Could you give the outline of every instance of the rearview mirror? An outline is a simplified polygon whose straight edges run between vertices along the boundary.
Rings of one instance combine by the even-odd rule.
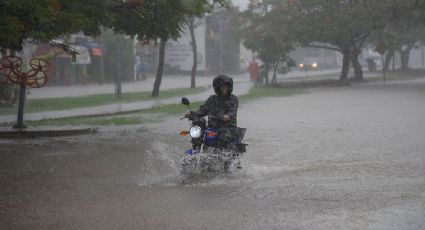
[[[187,98],[183,97],[181,101],[181,103],[187,106],[191,105],[190,104],[189,100]]]

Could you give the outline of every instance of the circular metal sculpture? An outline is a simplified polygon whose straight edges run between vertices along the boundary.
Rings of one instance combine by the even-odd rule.
[[[7,84],[15,84],[28,86],[34,88],[40,88],[46,85],[48,78],[47,74],[50,69],[50,65],[46,60],[39,58],[34,58],[29,61],[29,69],[27,72],[21,71],[21,67],[23,63],[22,59],[18,57],[10,56],[6,56],[1,59],[0,64],[0,75],[2,75],[0,79],[0,83]]]
[[[48,73],[50,69],[49,63],[45,60],[41,58],[34,58],[29,61],[29,67],[27,71],[22,71],[22,66],[23,62],[21,58],[14,56],[4,56],[0,61],[0,84],[16,84],[20,86],[19,106],[17,123],[13,128],[27,128],[23,123],[23,113],[25,101],[25,95],[26,87],[28,86],[32,88],[40,88],[46,85],[48,80]]]

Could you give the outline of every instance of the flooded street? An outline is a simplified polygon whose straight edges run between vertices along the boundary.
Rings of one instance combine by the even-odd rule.
[[[360,84],[348,87],[313,88],[291,97],[266,98],[242,103],[239,109],[238,125],[248,129],[244,141],[250,145],[242,159],[243,168],[224,175],[201,177],[186,184],[179,183],[179,164],[184,152],[190,145],[190,139],[178,136],[179,131],[188,128],[188,123],[176,117],[162,123],[131,127],[115,127],[101,128],[99,134],[68,137],[12,140],[0,139],[0,229],[306,229],[350,229],[421,230],[425,224],[425,79],[400,82]],[[182,105],[182,115],[186,111]]]

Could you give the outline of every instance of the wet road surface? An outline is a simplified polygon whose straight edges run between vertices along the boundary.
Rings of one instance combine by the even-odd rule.
[[[245,140],[249,145],[242,162],[244,167],[227,175],[198,177],[185,185],[179,184],[178,169],[182,153],[189,145],[189,139],[177,136],[179,131],[187,128],[187,122],[172,117],[164,123],[135,127],[114,127],[102,128],[100,134],[75,137],[47,139],[1,140],[0,165],[0,229],[7,229],[376,229],[423,229],[425,220],[425,79],[402,82],[361,84],[350,87],[315,88],[291,97],[262,99],[241,104],[239,111],[239,125],[248,128]]]

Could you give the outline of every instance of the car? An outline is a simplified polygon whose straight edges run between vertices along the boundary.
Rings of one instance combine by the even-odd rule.
[[[299,69],[303,71],[313,71],[318,69],[319,67],[319,63],[317,59],[316,58],[306,57],[308,58],[304,58],[304,60],[298,64]]]

